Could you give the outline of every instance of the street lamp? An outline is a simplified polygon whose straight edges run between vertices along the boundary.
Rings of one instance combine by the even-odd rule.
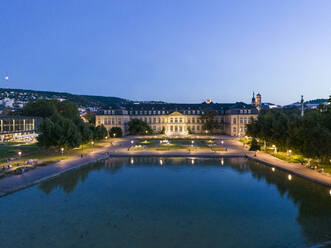
[[[20,160],[21,158],[22,152],[20,150],[18,153]]]
[[[277,154],[277,149],[275,145],[273,143],[272,147],[274,150],[274,154]]]
[[[145,132],[146,136],[148,133],[148,131],[146,129]]]
[[[61,153],[63,157],[64,150],[63,146],[61,149]]]
[[[94,141],[91,142],[92,146],[92,150],[94,150]]]
[[[130,143],[133,144],[134,142],[132,139]]]
[[[287,150],[287,156],[290,157],[292,152],[292,150]]]
[[[116,133],[113,133],[113,137],[115,138],[116,137]]]

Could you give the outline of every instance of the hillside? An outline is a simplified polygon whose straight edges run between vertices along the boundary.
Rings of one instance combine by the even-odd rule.
[[[7,101],[14,106],[11,107],[20,107],[29,101],[31,101],[39,99],[44,98],[48,99],[69,100],[75,103],[80,106],[101,108],[108,107],[115,104],[119,104],[121,105],[131,103],[131,101],[122,98],[114,97],[98,96],[84,95],[80,95],[61,92],[41,91],[32,90],[16,89],[8,89],[0,88],[0,100],[4,106]]]

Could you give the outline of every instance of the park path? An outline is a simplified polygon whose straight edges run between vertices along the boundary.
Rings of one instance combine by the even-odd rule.
[[[256,157],[255,152],[251,152],[246,149],[239,140],[229,137],[219,136],[218,138],[223,140],[227,151],[222,151],[214,152],[203,149],[189,152],[187,150],[169,151],[132,151],[128,149],[134,137],[128,138],[123,138],[116,141],[112,145],[110,144],[102,148],[97,149],[93,152],[84,155],[84,157],[76,156],[38,168],[29,171],[21,175],[13,175],[0,179],[0,197],[12,192],[25,188],[38,183],[42,181],[59,175],[66,172],[111,156],[115,157],[126,156],[159,156],[163,157],[168,156],[205,157],[248,157],[253,160],[263,163],[267,165],[287,171],[293,175],[297,175],[318,183],[331,187],[331,176],[323,174],[298,164],[290,163],[281,160],[263,152],[258,152]]]
[[[116,149],[120,148],[123,146],[127,145],[128,141],[125,139],[114,141],[113,145],[109,144],[102,148],[96,149],[92,152],[85,154],[83,158],[80,157],[80,155],[75,156],[56,162],[50,164],[45,166],[41,166],[20,175],[13,175],[0,179],[0,197],[12,192],[25,188],[38,183],[41,181],[54,177],[63,173],[80,167],[97,161],[108,157],[109,155],[105,152]]]
[[[284,161],[264,152],[258,151],[255,157],[255,152],[251,151],[248,151],[248,148],[244,148],[242,143],[237,139],[231,139],[233,140],[228,140],[228,144],[232,149],[236,150],[240,153],[244,154],[251,159],[262,163],[282,170],[287,171],[291,174],[299,176],[318,183],[331,187],[331,175],[326,173],[321,173],[315,170],[306,167],[298,163],[291,163]]]

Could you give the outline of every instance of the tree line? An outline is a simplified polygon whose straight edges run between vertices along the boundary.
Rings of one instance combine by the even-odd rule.
[[[95,127],[94,123],[84,122],[80,116],[77,105],[67,100],[61,102],[57,100],[40,99],[36,101],[27,103],[23,109],[22,115],[29,116],[36,116],[44,118],[38,129],[39,134],[37,138],[39,145],[46,148],[53,147],[61,148],[62,147],[71,149],[87,143],[93,140],[103,140],[109,133],[103,125]]]
[[[265,145],[270,144],[274,144],[278,150],[283,151],[290,149],[309,158],[316,158],[328,163],[330,162],[331,154],[331,112],[330,97],[328,105],[321,105],[316,109],[306,110],[303,117],[300,115],[300,111],[293,109],[289,110],[281,109],[276,109],[262,110],[259,114],[257,119],[250,124],[247,125],[247,134],[253,138],[258,138],[264,141]]]

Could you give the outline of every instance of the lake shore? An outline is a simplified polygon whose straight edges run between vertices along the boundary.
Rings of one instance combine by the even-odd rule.
[[[331,176],[314,171],[299,164],[288,163],[263,152],[258,152],[256,157],[254,152],[247,151],[237,139],[229,138],[224,138],[224,145],[227,149],[227,151],[218,151],[214,152],[208,151],[202,149],[189,152],[186,150],[160,151],[131,151],[127,148],[130,146],[130,140],[127,138],[123,138],[113,145],[109,145],[91,152],[83,157],[76,156],[57,162],[31,170],[21,175],[13,175],[0,179],[0,197],[31,186],[40,183],[40,182],[57,176],[61,174],[104,159],[111,157],[141,157],[145,156],[164,157],[210,157],[214,158],[229,157],[245,157],[264,164],[290,173],[320,184],[331,187]]]

